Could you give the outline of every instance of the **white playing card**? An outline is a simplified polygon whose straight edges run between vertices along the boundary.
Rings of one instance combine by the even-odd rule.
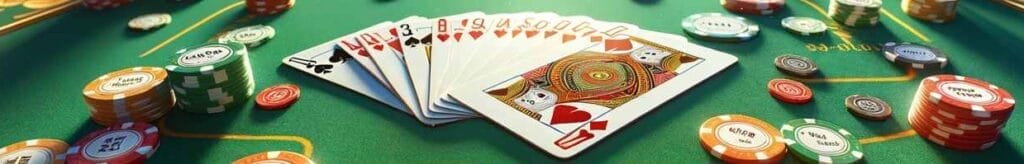
[[[377,24],[370,27],[342,37],[336,44],[336,46],[352,56],[355,60],[379,82],[389,89],[393,88],[388,83],[384,78],[383,74],[379,70],[370,57],[368,50],[361,42],[358,38],[359,34],[365,33],[376,29],[390,27],[393,22],[384,22]]]
[[[432,33],[434,23],[430,20],[423,18],[418,19],[410,20],[397,23],[397,32],[401,41],[405,58],[406,68],[409,74],[409,79],[413,82],[413,87],[416,91],[417,101],[420,109],[418,113],[422,113],[427,112],[426,108],[428,104],[430,64],[430,50],[432,42]],[[442,118],[440,119],[462,117],[458,115],[450,115],[438,113],[426,118]]]
[[[658,106],[736,62],[736,58],[730,55],[690,43],[684,40],[634,29],[612,37],[598,38],[600,42],[559,59],[525,69],[512,69],[514,73],[498,76],[485,77],[453,92],[455,98],[501,126],[513,132],[539,148],[559,158],[569,158],[588,148]]]
[[[458,47],[455,46],[459,40],[454,39],[456,34],[463,35],[456,32],[454,28],[458,20],[465,17],[484,15],[482,12],[471,12],[436,19],[433,32],[434,37],[431,52],[431,56],[430,91],[428,97],[428,101],[432,103],[439,101],[439,95],[446,80],[451,80],[443,78],[449,73],[448,70],[452,63],[450,61],[453,57],[453,53]],[[433,115],[440,113],[444,114],[465,115],[469,112],[462,112],[440,109],[430,104],[427,112],[423,112],[429,117],[438,117]]]
[[[412,114],[410,110],[408,110],[402,105],[401,101],[392,94],[383,84],[378,81],[366,70],[355,61],[354,61],[350,55],[340,50],[336,49],[336,43],[342,39],[337,38],[286,57],[282,59],[282,63],[289,66],[319,78],[323,79],[361,94],[383,103],[395,109]]]

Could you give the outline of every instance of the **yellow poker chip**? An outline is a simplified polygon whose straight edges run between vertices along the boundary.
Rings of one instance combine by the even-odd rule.
[[[0,148],[0,161],[6,162],[23,163],[44,164],[48,163],[57,164],[63,164],[65,160],[65,154],[68,148],[68,144],[60,140],[52,139],[33,139],[19,142]]]
[[[164,82],[167,76],[167,72],[163,68],[155,67],[134,67],[111,72],[99,77],[86,85],[82,93],[89,99],[104,101],[110,101],[131,99],[148,92]]]
[[[236,164],[260,164],[271,163],[294,164],[316,164],[312,160],[305,156],[301,154],[293,152],[287,151],[269,151],[250,155],[237,160],[231,163]]]
[[[704,149],[714,156],[728,163],[775,163],[783,159],[787,152],[786,146],[779,130],[767,123],[756,118],[743,115],[737,115],[722,115],[710,118],[702,124],[699,133],[700,143]]]

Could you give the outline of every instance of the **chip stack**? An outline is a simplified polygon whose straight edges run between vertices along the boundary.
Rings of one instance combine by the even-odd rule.
[[[119,7],[123,5],[125,5],[133,1],[134,0],[84,0],[82,3],[84,7],[96,10],[101,10]]]
[[[274,15],[282,12],[287,10],[291,8],[295,5],[295,0],[246,0],[247,9],[250,13],[260,15]]]
[[[199,113],[220,113],[245,103],[248,98],[253,94],[255,85],[246,47],[242,43],[232,42],[225,43],[208,43],[180,50],[176,58],[172,60],[171,64],[165,67],[169,73],[168,80],[178,101],[178,108],[188,112]]]
[[[90,107],[90,112],[92,120],[99,124],[107,126],[122,122],[151,122],[161,117],[172,109],[175,103],[175,100],[169,85],[165,82],[169,73],[162,68],[156,67],[134,67],[111,72],[99,77],[87,84],[83,90],[85,101]]]
[[[743,14],[762,15],[769,15],[773,14],[777,12],[783,8],[785,4],[785,0],[720,0],[721,5],[726,9],[732,12],[737,13]]]
[[[1015,106],[1015,99],[1007,91],[985,81],[969,77],[954,75],[933,75],[922,80],[909,111],[908,120],[914,130],[922,137],[939,145],[952,149],[970,151],[979,151],[992,147],[1000,137],[1001,129],[1006,125]]]
[[[829,5],[828,16],[839,23],[851,27],[863,27],[876,25],[879,21],[880,11],[882,4],[882,0],[831,0]]]
[[[903,0],[901,4],[901,9],[910,16],[919,19],[929,21],[936,23],[942,23],[952,21],[956,15],[956,8],[959,1],[957,0]]]

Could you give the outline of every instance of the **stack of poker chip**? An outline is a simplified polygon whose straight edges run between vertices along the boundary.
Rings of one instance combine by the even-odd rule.
[[[797,160],[806,163],[860,163],[865,156],[858,138],[845,129],[833,123],[822,120],[818,120],[810,118],[789,120],[781,127],[781,132],[789,151],[795,156]]]
[[[903,0],[901,3],[901,9],[911,17],[936,23],[943,23],[954,20],[956,14],[956,8],[959,0]]]
[[[876,25],[879,21],[880,11],[882,4],[882,0],[830,0],[828,15],[830,17],[837,22],[844,25],[852,27],[863,27]]]
[[[704,40],[720,42],[741,42],[750,40],[757,36],[760,30],[759,25],[756,24],[742,17],[720,13],[699,13],[697,14],[693,14],[682,20],[681,25],[686,33],[694,37]]]
[[[745,14],[762,15],[770,15],[779,11],[783,8],[785,4],[785,0],[720,0],[721,5],[728,10],[735,13]]]
[[[245,0],[246,2],[247,9],[250,13],[260,15],[274,15],[285,11],[291,8],[295,5],[295,0]]]
[[[710,118],[702,124],[699,130],[699,135],[700,143],[705,150],[712,155],[722,160],[726,163],[777,163],[786,157],[787,151],[784,137],[783,139],[780,131],[770,124],[759,119],[743,115],[734,115],[722,115]]]
[[[907,42],[900,43],[892,42],[883,43],[883,51],[886,59],[898,65],[918,69],[943,69],[948,63],[948,58],[942,51],[936,48],[920,44]]]
[[[66,160],[67,164],[90,164],[105,163],[114,164],[143,163],[156,152],[160,144],[159,131],[157,127],[151,124],[139,122],[125,122],[99,130],[92,132],[76,141],[74,145],[67,149]]]
[[[975,151],[984,150],[993,146],[1000,137],[1001,130],[1008,122],[1015,106],[1015,100],[1009,92],[985,81],[969,77],[954,75],[933,75],[922,80],[909,111],[908,118],[909,122],[915,131],[922,137],[939,145],[956,150]]]
[[[108,126],[121,122],[151,122],[161,117],[173,109],[175,103],[175,99],[168,84],[165,82],[169,73],[162,68],[156,67],[134,67],[111,72],[97,78],[86,85],[83,91],[85,101],[90,107],[90,112],[92,120],[102,125]]]
[[[254,92],[254,81],[246,47],[242,43],[232,42],[225,43],[207,43],[183,49],[177,52],[177,57],[172,60],[171,64],[165,67],[169,71],[168,81],[178,101],[178,108],[187,112],[200,113],[219,113],[246,103],[248,99]]]
[[[63,141],[55,139],[33,139],[29,140],[21,141],[0,148],[0,162],[15,164],[63,164],[65,160],[65,154],[69,146],[68,144]]]
[[[82,3],[84,7],[96,10],[101,10],[119,7],[123,5],[125,5],[133,1],[134,0],[83,0]]]

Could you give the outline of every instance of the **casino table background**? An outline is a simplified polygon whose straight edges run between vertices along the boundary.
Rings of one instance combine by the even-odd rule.
[[[258,89],[280,83],[294,83],[302,87],[302,99],[290,109],[282,111],[263,111],[254,108],[251,102],[243,107],[219,114],[193,114],[175,110],[160,122],[162,145],[151,159],[151,163],[226,163],[249,154],[271,150],[285,150],[305,153],[321,163],[375,162],[396,163],[406,161],[439,162],[593,162],[626,163],[636,161],[703,163],[716,160],[699,147],[697,136],[699,125],[707,118],[723,114],[743,114],[758,117],[779,127],[785,121],[797,118],[815,118],[838,123],[863,140],[867,161],[873,163],[911,163],[1024,161],[1024,116],[1014,116],[996,145],[983,153],[954,151],[932,144],[908,131],[907,110],[920,79],[936,73],[952,73],[982,78],[1009,90],[1020,98],[1024,97],[1024,70],[1019,64],[1024,58],[1018,50],[1024,38],[1024,14],[990,1],[966,0],[960,2],[957,20],[947,24],[933,24],[915,20],[900,11],[898,1],[886,0],[880,26],[864,28],[835,27],[824,37],[799,37],[786,32],[778,23],[783,17],[794,15],[826,19],[821,11],[829,2],[822,0],[789,0],[783,12],[769,16],[744,16],[759,24],[763,30],[757,39],[739,44],[707,42],[689,38],[693,42],[733,54],[740,59],[738,63],[677,97],[576,157],[568,160],[555,159],[486,119],[473,119],[433,128],[421,125],[413,118],[353,92],[280,64],[281,58],[309,47],[383,21],[391,21],[414,15],[433,17],[480,10],[489,13],[533,11],[550,11],[565,15],[586,15],[598,20],[632,23],[646,29],[683,35],[679,20],[691,14],[703,12],[726,12],[717,1],[623,0],[593,1],[577,0],[555,1],[532,0],[520,1],[349,1],[299,0],[294,8],[281,15],[269,17],[248,17],[239,1],[216,0],[181,2],[139,0],[127,6],[101,11],[73,8],[64,13],[0,37],[0,117],[0,145],[35,138],[57,138],[72,143],[81,136],[102,127],[91,122],[80,92],[85,83],[107,72],[131,66],[165,66],[177,49],[207,41],[220,32],[251,24],[267,24],[277,28],[278,35],[265,45],[249,50]],[[772,59],[783,52],[811,57],[820,65],[824,79],[805,79],[816,94],[814,102],[806,105],[790,105],[774,101],[766,91],[767,80],[784,77],[772,66]],[[906,41],[923,43],[940,48],[949,54],[952,64],[942,71],[910,71],[887,62],[877,50],[878,44],[890,41]],[[888,100],[894,108],[893,118],[882,122],[868,121],[854,117],[843,106],[843,98],[852,94],[869,94]],[[154,12],[169,12],[175,17],[172,24],[152,32],[127,31],[126,22],[134,16]],[[10,9],[0,13],[0,23],[10,23],[9,17],[25,10]],[[139,56],[151,49],[156,50],[145,56]],[[165,46],[153,48],[166,41]]]

